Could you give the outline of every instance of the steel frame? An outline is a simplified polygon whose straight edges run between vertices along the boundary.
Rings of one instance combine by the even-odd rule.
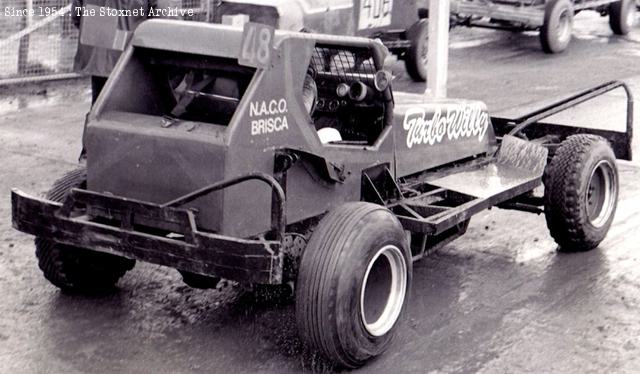
[[[103,194],[86,190],[73,189],[63,203],[59,203],[30,196],[16,189],[12,189],[12,212],[13,226],[18,230],[68,245],[108,253],[206,275],[214,275],[246,283],[277,284],[282,282],[283,263],[282,242],[285,226],[285,195],[279,183],[272,176],[256,173],[216,183],[163,204],[157,204]],[[196,222],[196,212],[178,207],[208,194],[250,180],[260,180],[272,188],[272,231],[254,239],[243,239],[199,231]],[[77,209],[83,205],[86,209]]]

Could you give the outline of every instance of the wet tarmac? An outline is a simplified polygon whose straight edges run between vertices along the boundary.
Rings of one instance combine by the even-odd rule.
[[[332,372],[327,363],[302,347],[296,336],[292,305],[275,306],[257,304],[230,284],[211,291],[193,290],[182,284],[176,271],[140,263],[120,281],[117,292],[95,297],[64,295],[45,281],[37,267],[32,238],[11,229],[9,193],[11,186],[42,194],[59,175],[74,168],[79,148],[83,117],[88,107],[87,87],[77,83],[51,87],[37,95],[4,95],[0,102],[0,172],[0,217],[0,280],[0,373],[263,373]],[[467,234],[416,264],[408,318],[391,350],[359,371],[363,373],[639,373],[640,367],[640,171],[636,163],[620,163],[621,194],[616,218],[607,239],[595,251],[575,254],[559,253],[548,233],[543,216],[493,209],[473,218]],[[458,30],[453,36],[449,96],[484,99],[494,111],[512,110],[515,106],[568,93],[607,80],[640,76],[640,28],[625,38],[612,37],[605,20],[597,19],[594,25],[578,23],[577,35],[566,54],[555,56],[541,54],[536,36],[481,30]],[[620,116],[619,94],[613,94],[587,110],[598,113],[602,126],[615,127]],[[395,85],[418,92],[423,89],[400,74]],[[575,121],[591,122],[593,115],[573,113]],[[640,78],[631,78],[634,93],[640,98]]]

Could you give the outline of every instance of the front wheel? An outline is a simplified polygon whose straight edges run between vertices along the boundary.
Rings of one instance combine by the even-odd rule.
[[[596,248],[605,237],[612,223],[617,206],[618,192],[618,173],[614,154],[608,142],[600,136],[582,134],[571,136],[562,142],[546,171],[544,180],[545,190],[545,214],[548,227],[552,236],[563,251],[584,251]]]
[[[609,22],[611,30],[618,35],[627,35],[631,30],[635,24],[636,10],[636,6],[633,0],[621,0],[609,4]]]
[[[368,203],[358,202],[346,204],[330,213],[318,225],[302,255],[296,291],[296,316],[300,334],[307,343],[339,366],[353,368],[363,365],[367,360],[384,352],[392,341],[407,304],[412,274],[412,260],[403,229],[393,214],[384,207]]]

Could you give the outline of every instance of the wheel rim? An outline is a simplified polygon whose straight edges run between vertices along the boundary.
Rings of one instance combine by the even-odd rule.
[[[404,302],[407,283],[407,267],[400,249],[393,245],[387,245],[380,249],[368,264],[365,274],[360,295],[360,303],[361,317],[365,328],[372,336],[382,336],[391,330],[400,315]]]
[[[587,210],[587,215],[590,223],[595,227],[601,227],[605,225],[611,216],[615,202],[616,189],[614,169],[609,161],[604,160],[599,162],[593,170],[590,178],[585,199]]]
[[[636,13],[635,4],[630,4],[628,12],[627,11],[626,23],[628,26],[629,27],[633,27],[634,23],[635,25],[635,21]]]
[[[420,54],[420,60],[422,64],[422,65],[426,67],[428,58],[428,38],[429,37],[425,38],[424,43],[421,49]]]
[[[558,41],[562,44],[566,43],[569,41],[571,34],[571,21],[568,10],[563,10],[559,17],[557,29]]]

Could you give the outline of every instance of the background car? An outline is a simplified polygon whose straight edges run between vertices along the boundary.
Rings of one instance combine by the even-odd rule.
[[[426,7],[428,0],[408,0],[404,1],[382,0],[225,0],[217,3],[213,22],[230,24],[239,26],[248,21],[270,25],[276,28],[294,31],[304,31],[338,35],[371,37],[381,39],[390,51],[404,61],[409,75],[416,81],[426,81],[426,75],[428,28]]]

